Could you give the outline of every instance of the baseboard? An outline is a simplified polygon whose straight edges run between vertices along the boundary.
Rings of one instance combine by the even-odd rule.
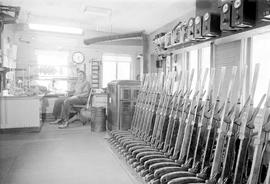
[[[15,133],[36,133],[41,131],[41,129],[42,125],[39,127],[30,127],[16,128],[12,128],[0,129],[0,134],[4,134]]]

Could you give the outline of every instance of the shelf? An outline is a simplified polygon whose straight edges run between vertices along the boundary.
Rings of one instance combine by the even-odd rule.
[[[4,67],[0,67],[0,72],[4,72],[15,71],[26,71],[26,69],[20,68],[12,68]]]
[[[11,68],[6,67],[0,67],[0,72],[7,72],[12,69],[9,69]]]
[[[216,44],[220,44],[238,40],[249,37],[259,34],[261,34],[268,31],[269,33],[270,29],[270,23],[266,22],[260,22],[260,24],[256,25],[257,26],[251,28],[247,28],[237,31],[238,32],[234,31],[223,32],[221,36],[211,38],[204,40],[193,41],[185,43],[179,44],[170,45],[166,50],[162,50],[161,52],[158,52],[158,54],[167,54],[180,50],[189,50],[194,47],[198,46],[198,47],[204,44],[208,44],[211,43]]]

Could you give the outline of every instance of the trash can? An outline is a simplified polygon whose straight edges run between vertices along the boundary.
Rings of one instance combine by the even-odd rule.
[[[103,107],[95,107],[93,108],[94,113],[93,120],[91,124],[91,130],[94,132],[102,132],[106,131],[106,109]]]

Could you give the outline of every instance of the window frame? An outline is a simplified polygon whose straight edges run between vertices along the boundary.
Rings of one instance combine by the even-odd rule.
[[[70,57],[70,52],[66,50],[64,51],[51,50],[41,49],[35,49],[35,54],[37,59],[37,63],[38,64],[29,66],[29,72],[34,69],[35,66],[38,71],[37,76],[38,74],[38,78],[33,80],[33,82],[36,81],[36,83],[40,83],[37,81],[43,81],[43,82],[51,80],[51,81],[54,80],[65,81],[66,83],[66,89],[61,90],[59,90],[63,92],[69,90],[69,83],[68,85],[69,79],[69,72],[72,71],[69,59]],[[39,63],[39,58],[37,57],[44,55],[51,55],[52,53],[56,53],[60,54],[57,56],[61,56],[60,52],[64,54],[61,55],[65,55],[65,64],[62,63],[60,64],[55,65],[55,63],[47,63],[49,64],[43,63]],[[67,74],[62,76],[58,75],[48,75],[50,76],[41,75],[40,71],[40,67],[43,67],[41,66],[60,67],[65,67],[67,70]],[[50,85],[49,84],[45,87],[49,88]]]
[[[125,79],[127,80],[131,80],[132,78],[132,67],[133,61],[131,55],[125,54],[106,53],[103,53],[102,58],[102,62],[101,60],[102,66],[102,79],[100,80],[102,80],[101,84],[102,82],[102,87],[107,87],[104,84],[104,79],[103,81],[104,75],[103,77],[104,73],[104,69],[103,71],[104,66],[104,62],[112,62],[116,64],[116,73],[115,80],[119,80],[119,76],[118,72],[119,68],[118,70],[119,63],[129,63],[129,79]],[[128,61],[120,61],[116,58],[120,58],[121,57],[125,57],[131,59]],[[109,59],[104,61],[104,57],[115,57],[115,59],[109,60]]]

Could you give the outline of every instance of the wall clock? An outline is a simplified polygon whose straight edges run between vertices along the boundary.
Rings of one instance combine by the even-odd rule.
[[[74,52],[72,55],[72,61],[76,64],[82,64],[84,62],[85,58],[84,54],[80,52]]]

